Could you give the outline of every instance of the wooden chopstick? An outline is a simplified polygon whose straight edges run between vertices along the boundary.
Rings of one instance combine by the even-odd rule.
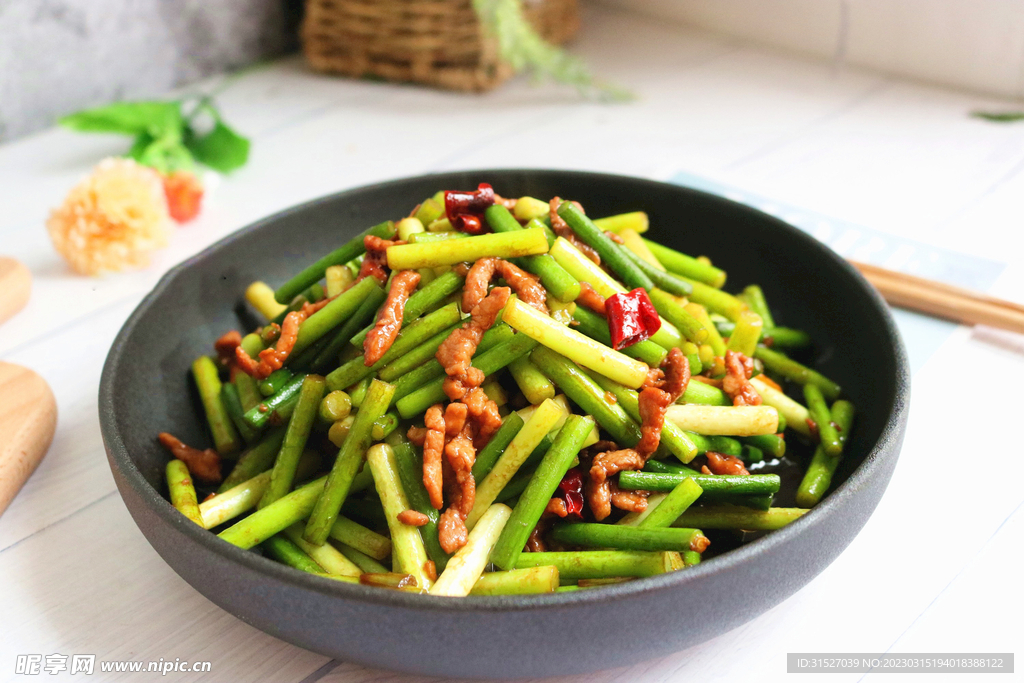
[[[852,265],[875,287],[887,302],[894,306],[918,311],[934,316],[969,325],[982,324],[1024,334],[1024,306],[942,283],[889,270],[868,264],[851,261]]]

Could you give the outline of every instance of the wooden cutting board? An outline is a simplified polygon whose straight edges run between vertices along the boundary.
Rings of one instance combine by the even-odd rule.
[[[50,387],[38,374],[21,366],[0,361],[0,515],[4,511],[44,456],[52,441],[57,421],[57,405]]]
[[[28,301],[31,287],[31,275],[29,270],[20,262],[12,258],[0,256],[0,324],[22,309]]]

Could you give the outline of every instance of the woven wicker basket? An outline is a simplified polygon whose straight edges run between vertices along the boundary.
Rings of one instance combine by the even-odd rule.
[[[495,40],[484,35],[470,0],[307,0],[302,33],[304,52],[311,66],[317,70],[353,76],[374,76],[393,81],[416,82],[453,90],[480,91],[491,89],[513,74],[511,68],[500,60]],[[539,34],[552,43],[562,43],[575,33],[579,24],[577,0],[523,0],[524,13]]]

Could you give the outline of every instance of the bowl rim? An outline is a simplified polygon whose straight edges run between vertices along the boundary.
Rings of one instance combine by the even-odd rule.
[[[491,612],[560,610],[570,606],[627,600],[637,595],[671,591],[712,574],[734,570],[827,520],[834,510],[844,506],[884,464],[885,457],[898,458],[898,451],[886,455],[890,444],[900,439],[909,408],[910,371],[906,351],[889,309],[880,295],[854,267],[825,244],[787,222],[748,205],[684,185],[638,177],[589,171],[521,168],[491,168],[458,170],[424,174],[368,184],[307,200],[243,226],[168,270],[136,307],[117,334],[104,363],[99,386],[99,413],[101,433],[112,469],[116,466],[123,480],[163,523],[176,528],[203,551],[211,552],[228,561],[239,563],[253,572],[326,597],[339,597],[372,605],[384,605],[418,611]],[[812,244],[831,265],[855,281],[885,324],[885,336],[895,355],[896,389],[893,407],[876,442],[847,480],[800,518],[783,527],[685,571],[670,572],[604,587],[600,590],[570,591],[531,595],[449,597],[382,590],[378,588],[342,582],[297,570],[236,546],[186,520],[145,478],[132,460],[116,426],[113,403],[114,384],[127,340],[155,300],[179,277],[208,256],[265,225],[324,203],[340,201],[351,195],[435,179],[440,183],[456,175],[516,174],[620,181],[681,190],[699,195],[703,201],[720,204],[763,221]]]

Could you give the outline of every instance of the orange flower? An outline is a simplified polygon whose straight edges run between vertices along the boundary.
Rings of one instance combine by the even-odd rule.
[[[148,264],[150,251],[166,246],[169,233],[169,218],[168,205],[160,174],[129,159],[109,158],[99,163],[90,175],[70,191],[63,204],[52,212],[47,222],[47,228],[55,248],[76,272],[89,275],[140,267]]]

